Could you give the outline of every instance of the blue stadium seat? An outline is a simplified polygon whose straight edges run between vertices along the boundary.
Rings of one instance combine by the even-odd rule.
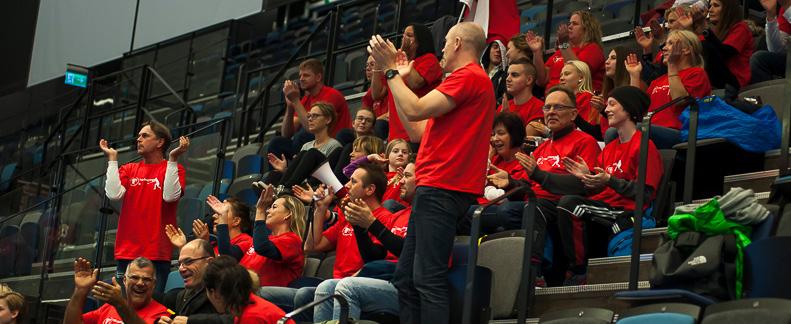
[[[183,279],[178,271],[171,271],[168,276],[164,292],[167,293],[174,289],[183,288],[184,288],[184,283]]]
[[[236,199],[237,198],[249,206],[255,206],[258,200],[259,196],[259,195],[256,191],[251,188],[249,188],[241,191],[235,194]]]
[[[700,317],[701,307],[696,305],[677,303],[663,303],[661,304],[653,304],[631,308],[619,314],[618,323],[631,324],[692,324],[697,323],[698,318]]]
[[[235,178],[235,163],[231,160],[227,160],[227,159],[223,161],[223,167],[221,175],[222,180],[223,179],[231,179]]]
[[[16,171],[17,163],[9,163],[3,167],[2,171],[0,174],[0,191],[7,191],[10,187],[12,183],[11,179]]]
[[[183,192],[184,192],[183,198],[197,198],[202,188],[202,186],[195,184],[188,184],[190,185],[186,185]]]
[[[259,155],[248,155],[241,158],[238,165],[237,172],[238,176],[243,176],[253,174],[261,174],[263,170],[265,161],[264,158]]]
[[[183,198],[179,201],[178,214],[178,225],[187,236],[192,232],[192,224],[194,220],[203,218],[205,214],[204,210],[205,200],[201,200],[194,198]]]

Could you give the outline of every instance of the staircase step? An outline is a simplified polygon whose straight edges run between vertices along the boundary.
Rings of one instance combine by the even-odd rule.
[[[588,261],[588,269],[587,280],[589,284],[604,284],[616,282],[628,282],[630,269],[631,256],[620,256],[617,257],[593,258]],[[652,254],[640,254],[640,268],[638,280],[648,280],[650,277]]]
[[[756,172],[725,176],[723,186],[724,192],[728,192],[732,187],[740,187],[746,189],[751,189],[758,193],[763,192],[769,192],[772,184],[780,172],[776,169],[770,170]]]
[[[553,287],[536,289],[536,294],[535,303],[530,313],[530,317],[539,317],[543,314],[553,311],[579,307],[597,307],[609,309],[619,313],[629,308],[631,306],[626,302],[613,298],[614,294],[618,292],[628,290],[628,282],[619,282],[621,283],[597,284],[593,284],[578,286]],[[638,281],[638,289],[649,289],[651,285],[646,281]]]

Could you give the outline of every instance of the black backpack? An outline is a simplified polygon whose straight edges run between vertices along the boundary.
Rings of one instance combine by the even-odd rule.
[[[710,236],[697,232],[685,232],[679,234],[675,240],[669,240],[664,237],[661,244],[654,253],[652,261],[652,269],[650,282],[653,289],[684,289],[719,301],[736,299],[735,293],[736,275],[736,258],[738,253],[735,235],[729,234]]]

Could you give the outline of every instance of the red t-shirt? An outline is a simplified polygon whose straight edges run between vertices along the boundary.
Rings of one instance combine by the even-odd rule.
[[[490,160],[492,165],[502,170],[507,172],[511,178],[518,179],[523,179],[528,178],[523,168],[516,159],[509,161],[505,161],[500,155],[496,154]],[[482,196],[477,199],[479,206],[489,202],[489,200]],[[487,174],[493,174],[496,172],[492,167]]]
[[[532,121],[539,119],[543,120],[544,116],[542,108],[544,104],[544,102],[534,96],[527,101],[521,105],[517,105],[513,99],[508,100],[509,107],[509,111],[518,114],[522,120],[525,125]],[[502,112],[503,107],[502,105],[497,108],[497,113]]]
[[[122,205],[118,223],[115,246],[115,259],[120,260],[131,260],[142,256],[154,261],[169,261],[172,256],[172,246],[163,228],[168,224],[176,226],[176,216],[178,201],[166,202],[163,199],[162,185],[163,187],[167,161],[155,164],[146,164],[142,162],[124,164],[119,169],[119,175],[121,184],[126,190],[122,200]],[[182,189],[185,188],[185,170],[179,163],[178,168],[179,183]]]
[[[109,304],[105,304],[95,310],[84,314],[83,313],[82,318],[83,323],[88,324],[113,324],[124,323],[115,308]],[[136,310],[136,314],[146,323],[155,323],[162,316],[172,316],[167,307],[166,307],[152,299],[146,306],[140,309]]]
[[[588,43],[580,47],[571,47],[572,50],[579,60],[585,62],[588,66],[591,72],[594,90],[601,90],[603,77],[605,72],[604,65],[605,61],[604,54],[601,47],[597,44],[593,43]],[[545,88],[547,91],[559,83],[560,75],[565,62],[559,49],[545,62],[545,66],[549,68],[549,72],[548,76],[549,80]]]
[[[695,98],[699,98],[707,96],[711,94],[711,86],[707,75],[704,69],[699,67],[690,67],[679,72],[679,76],[687,92]],[[652,81],[647,91],[651,101],[648,111],[653,111],[672,100],[669,87],[668,75],[666,74]],[[661,126],[676,129],[680,129],[682,125],[678,118],[686,107],[679,106],[666,109],[656,114],[652,120],[652,125]]]
[[[739,84],[743,87],[749,84],[751,76],[750,65],[750,58],[754,51],[754,44],[752,34],[747,25],[744,21],[740,21],[731,27],[722,43],[732,47],[738,51],[737,55],[729,59],[726,63],[727,67],[738,80]]]
[[[384,98],[378,100],[374,100],[372,96],[372,88],[369,88],[365,94],[362,98],[362,106],[371,108],[377,118],[386,113],[387,113],[387,106]],[[383,81],[385,85],[387,83]]]
[[[779,6],[778,12],[777,15],[778,29],[788,34],[791,34],[791,24],[784,16],[785,9],[783,6]]]
[[[335,247],[336,255],[336,260],[334,266],[333,275],[336,279],[350,276],[357,272],[364,264],[358,248],[353,227],[345,218],[342,211],[336,207],[336,211],[338,214],[338,221],[323,232],[323,236],[329,240]],[[384,224],[387,224],[387,220],[393,215],[381,206],[372,212],[375,218]],[[369,233],[368,235],[375,244],[381,244],[374,236]]]
[[[304,255],[302,247],[302,241],[296,232],[288,232],[277,236],[270,235],[269,239],[277,248],[281,255],[282,259],[278,261],[263,256],[256,253],[252,245],[245,250],[245,254],[240,262],[241,265],[256,272],[259,276],[260,286],[277,286],[284,287],[289,285],[293,280],[302,275],[304,266]]]
[[[481,195],[484,189],[490,135],[494,117],[494,92],[487,74],[478,63],[473,62],[454,71],[436,89],[454,100],[456,107],[443,115],[431,118],[426,124],[416,163],[416,177],[418,186],[426,186]]]
[[[322,102],[331,104],[335,111],[338,119],[333,128],[329,132],[330,136],[334,137],[339,130],[345,128],[351,128],[351,119],[349,109],[346,101],[343,95],[337,90],[324,84],[317,95],[313,96],[306,94],[300,101],[307,112],[309,112],[313,103]],[[296,111],[294,115],[296,118]]]
[[[388,199],[394,200],[405,206],[409,204],[401,199],[400,196],[401,185],[400,181],[388,186],[384,194],[382,200],[383,201],[390,200]],[[386,175],[389,183],[397,174],[397,172],[387,172]]]
[[[230,239],[230,244],[238,246],[241,251],[246,251],[253,246],[253,240],[250,235],[245,233],[241,233],[235,237]],[[215,255],[220,255],[217,245],[214,248]],[[239,261],[240,265],[244,265],[245,259],[243,255],[243,258]],[[245,268],[249,268],[246,265]]]
[[[234,323],[246,324],[247,323],[270,324],[275,324],[285,315],[284,311],[275,305],[251,292],[249,299],[249,303],[242,311],[241,316],[234,318]],[[290,320],[286,323],[294,324],[294,320]]]
[[[559,174],[568,174],[562,162],[563,158],[568,157],[576,160],[577,156],[581,156],[592,171],[594,167],[599,166],[598,160],[600,149],[596,140],[588,134],[576,129],[558,139],[547,140],[538,146],[532,155],[536,160],[538,169],[548,172]],[[539,183],[533,182],[532,188],[538,198],[542,198],[555,201],[559,200],[560,196],[549,192],[543,189]]]
[[[401,210],[391,215],[387,222],[382,224],[389,228],[392,233],[403,238],[405,237],[407,233],[409,217],[410,217],[412,209],[411,206],[407,205],[407,208]],[[388,251],[385,260],[396,262],[398,261],[398,256],[395,255]]]
[[[412,89],[419,98],[427,94],[442,82],[443,71],[436,57],[433,53],[427,53],[414,59],[414,72],[417,72],[425,81],[423,87],[416,89]],[[397,139],[403,139],[409,141],[409,138],[397,113],[397,109],[392,94],[388,92],[388,96],[389,128],[388,142]]]
[[[593,97],[593,93],[587,91],[583,91],[576,94],[576,105],[578,110],[578,114],[587,122],[592,125],[598,125],[600,121],[601,114],[597,113],[591,118],[592,111],[591,98]]]
[[[636,181],[638,172],[641,132],[637,131],[633,136],[629,142],[621,143],[619,139],[614,140],[606,145],[601,153],[599,162],[603,169],[613,177],[629,181]],[[661,157],[653,142],[649,140],[648,157],[646,173],[646,186],[652,188],[655,195],[663,173],[663,165]],[[606,186],[602,191],[590,197],[590,199],[604,202],[613,207],[617,207],[631,211],[635,209],[635,202],[632,198],[628,198],[617,193],[611,187]],[[647,197],[645,207],[648,207],[653,197]]]

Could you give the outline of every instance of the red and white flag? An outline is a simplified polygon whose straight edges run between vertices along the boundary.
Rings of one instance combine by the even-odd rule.
[[[477,23],[482,26],[487,35],[487,43],[494,39],[503,39],[507,40],[519,32],[520,19],[518,9],[516,4],[516,0],[458,0],[463,3],[470,9],[466,11],[465,21],[469,21]]]

